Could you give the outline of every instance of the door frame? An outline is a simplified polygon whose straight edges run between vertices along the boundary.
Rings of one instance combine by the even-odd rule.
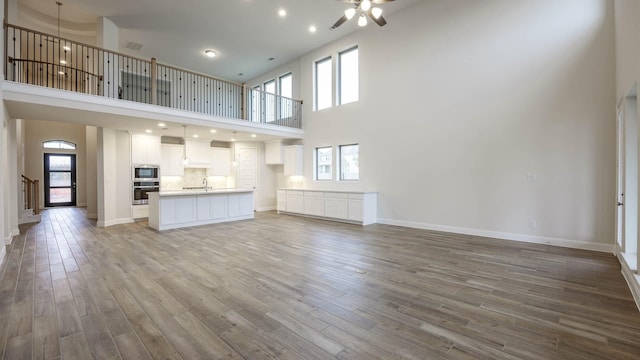
[[[60,153],[44,152],[43,157],[43,182],[44,204],[45,207],[73,206],[77,206],[77,154],[73,153]],[[71,201],[63,203],[50,203],[50,181],[48,165],[50,156],[67,156],[71,158]]]
[[[616,146],[616,224],[615,245],[619,247],[622,251],[625,247],[625,209],[624,204],[625,180],[625,155],[626,151],[625,138],[624,98],[617,107],[616,116],[616,138],[617,136]]]

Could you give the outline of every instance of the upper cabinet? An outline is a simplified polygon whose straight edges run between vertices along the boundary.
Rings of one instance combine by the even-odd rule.
[[[265,142],[265,165],[280,165],[284,164],[284,157],[282,140],[274,140]]]
[[[186,155],[189,162],[187,167],[208,168],[212,167],[211,166],[211,162],[210,141],[190,140],[189,138],[186,142]]]
[[[211,167],[209,168],[208,175],[211,176],[229,176],[231,172],[231,153],[229,148],[220,148],[214,147],[210,148],[211,156]]]
[[[131,134],[131,164],[148,165],[161,165],[161,143],[160,136],[137,134]]]
[[[291,145],[283,147],[284,157],[284,176],[303,176],[303,145]]]
[[[183,145],[161,144],[161,152],[162,158],[160,172],[161,176],[184,176],[184,167],[182,159],[183,157]]]

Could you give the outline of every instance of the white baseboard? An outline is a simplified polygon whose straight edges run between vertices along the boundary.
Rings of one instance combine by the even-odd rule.
[[[131,218],[122,218],[120,219],[115,219],[107,221],[98,221],[96,225],[98,227],[107,227],[117,225],[133,223],[135,221]]]
[[[616,246],[616,255],[621,265],[621,271],[630,289],[632,295],[639,310],[640,310],[640,276],[630,269],[627,262],[621,252],[618,246]]]
[[[95,213],[87,213],[87,215],[86,215],[88,219],[97,220],[98,216],[98,214],[97,213],[93,214]]]
[[[276,210],[276,206],[262,206],[264,207],[259,207],[255,210],[259,212],[268,211],[272,211]]]
[[[87,203],[86,202],[84,203],[78,203],[77,202],[76,207],[86,208],[87,207]]]
[[[450,226],[406,221],[391,219],[378,219],[377,222],[383,224],[401,226],[405,227],[429,230],[446,232],[477,236],[524,242],[550,245],[578,249],[596,251],[601,252],[614,253],[614,246],[609,244],[595,243],[574,240],[554,238],[520,234],[484,230]]]

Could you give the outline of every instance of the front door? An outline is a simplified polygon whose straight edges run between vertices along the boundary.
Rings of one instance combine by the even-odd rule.
[[[44,153],[44,198],[46,207],[63,206],[76,206],[76,154],[54,154]]]

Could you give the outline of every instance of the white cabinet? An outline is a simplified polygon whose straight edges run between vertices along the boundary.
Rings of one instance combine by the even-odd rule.
[[[208,171],[208,176],[229,176],[231,172],[231,152],[229,148],[215,148],[210,148],[211,158],[211,166]]]
[[[279,165],[284,164],[284,156],[282,140],[274,140],[265,142],[265,165]]]
[[[159,217],[162,224],[166,224],[168,225],[182,223],[187,223],[196,221],[196,204],[195,197],[177,197],[173,198],[163,199],[163,210]]]
[[[348,193],[340,193],[326,192],[325,195],[325,216],[332,218],[344,219],[348,218]]]
[[[304,213],[304,196],[302,191],[292,191],[288,190],[290,191],[286,191],[286,207],[288,212],[300,213]]]
[[[141,165],[157,165],[161,164],[161,158],[160,149],[161,147],[160,136],[147,135],[141,134],[131,134],[131,163]]]
[[[252,190],[231,190],[227,191],[208,191],[192,192],[180,191],[159,193],[155,192],[149,194],[149,218],[148,223],[151,228],[158,230],[164,230],[247,219],[254,219],[253,204],[253,198],[254,194]]]
[[[222,219],[227,217],[227,202],[228,198],[227,194],[218,194],[220,195],[202,196],[197,196],[197,215],[198,221],[201,221],[211,219]]]
[[[325,216],[325,196],[324,192],[310,191],[304,191],[304,213],[308,215],[319,216]]]
[[[365,225],[374,224],[377,220],[377,193],[373,192],[320,191],[307,189],[299,190],[277,189],[277,208],[278,212],[282,212],[312,216]]]
[[[348,219],[356,221],[362,221],[363,217],[363,194],[348,194]]]
[[[283,147],[284,157],[284,176],[303,176],[303,145],[291,145]]]
[[[183,155],[183,145],[178,145],[162,144],[161,149],[161,161],[160,176],[184,176],[184,166],[182,161]]]
[[[286,191],[284,190],[277,190],[277,211],[286,211]]]
[[[187,139],[185,144],[186,148],[186,154],[189,161],[188,167],[205,168],[211,168],[211,161],[210,142],[206,141],[196,140]]]
[[[253,193],[252,192],[248,193],[233,193],[228,195],[229,202],[228,211],[228,218],[244,217],[252,215],[254,211],[253,197]]]
[[[147,218],[148,216],[148,205],[133,205],[132,208],[132,218],[134,219],[138,219]]]

